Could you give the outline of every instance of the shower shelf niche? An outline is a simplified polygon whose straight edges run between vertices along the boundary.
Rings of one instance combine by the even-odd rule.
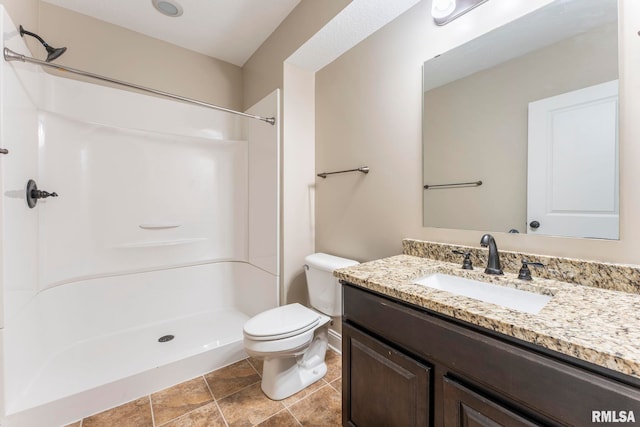
[[[180,227],[182,224],[178,223],[174,223],[168,222],[165,223],[161,222],[157,223],[153,223],[149,222],[150,223],[143,223],[139,225],[139,228],[147,230],[148,230],[171,229]]]

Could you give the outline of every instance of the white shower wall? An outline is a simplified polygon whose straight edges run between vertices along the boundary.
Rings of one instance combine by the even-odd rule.
[[[248,260],[248,203],[247,142],[204,138],[173,134],[103,125],[97,117],[82,121],[55,113],[40,112],[39,185],[60,195],[39,204],[40,289],[80,278],[216,260]],[[142,110],[171,122],[174,118],[146,108]]]
[[[42,420],[72,421],[75,415],[85,415],[100,408],[188,378],[181,378],[243,358],[241,324],[246,318],[278,304],[279,262],[279,126],[156,97],[48,75],[32,64],[2,61],[0,68],[0,145],[11,153],[0,158],[0,345],[3,380],[0,389],[0,414],[8,415],[6,426],[34,425]],[[29,52],[1,5],[3,45],[28,56]],[[28,179],[36,180],[40,189],[58,193],[59,197],[40,200],[34,210],[26,207],[25,187]],[[182,333],[167,355],[158,350],[154,334],[174,328]],[[254,114],[277,117],[280,97],[276,91],[251,109]],[[134,351],[122,364],[116,360],[128,351]],[[141,374],[152,367],[154,374]],[[111,388],[96,388],[105,383]]]
[[[3,62],[4,80],[2,91],[5,108],[2,144],[11,154],[3,157],[4,221],[12,226],[4,229],[4,276],[7,284],[4,294],[7,320],[37,292],[61,284],[88,278],[220,260],[249,260],[248,169],[249,146],[243,137],[242,120],[236,117],[162,99],[57,77],[38,71],[35,65]],[[36,179],[40,189],[58,193],[59,197],[39,201],[36,209],[27,209],[24,200],[24,189],[28,179]],[[276,235],[266,244],[262,235],[256,246],[268,246],[276,254]],[[276,268],[268,268],[269,273],[277,274]]]

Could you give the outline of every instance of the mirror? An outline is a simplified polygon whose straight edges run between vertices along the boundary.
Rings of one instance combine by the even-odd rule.
[[[424,226],[429,227],[610,239],[618,239],[618,83],[617,0],[559,0],[425,62],[423,69],[423,202]]]

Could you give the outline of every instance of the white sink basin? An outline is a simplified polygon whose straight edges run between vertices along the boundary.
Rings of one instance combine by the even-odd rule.
[[[436,289],[449,292],[453,294],[463,296],[532,314],[536,314],[551,300],[552,296],[544,295],[536,293],[478,281],[459,277],[436,273],[425,276],[415,280],[414,283]]]

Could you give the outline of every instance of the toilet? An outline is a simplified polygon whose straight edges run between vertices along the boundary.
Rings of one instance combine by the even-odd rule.
[[[281,400],[294,394],[322,378],[326,373],[325,355],[328,343],[328,329],[332,316],[341,316],[341,287],[338,281],[332,274],[335,269],[356,265],[357,261],[338,257],[322,253],[317,253],[305,257],[305,271],[310,302],[313,309],[294,303],[267,310],[249,319],[244,326],[244,346],[247,353],[255,358],[264,360],[261,386],[264,393],[273,400]]]

